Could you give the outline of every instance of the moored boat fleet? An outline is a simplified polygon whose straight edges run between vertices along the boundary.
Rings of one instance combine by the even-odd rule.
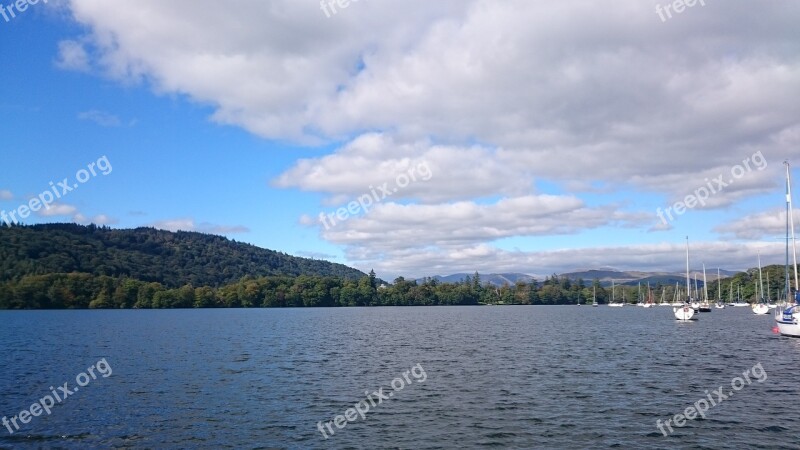
[[[767,289],[765,294],[760,254],[757,254],[758,266],[758,278],[753,284],[755,294],[750,303],[743,301],[741,294],[741,286],[737,286],[735,298],[733,282],[729,282],[727,302],[723,302],[722,293],[723,288],[719,268],[717,272],[717,296],[715,304],[709,299],[705,264],[703,264],[703,289],[698,288],[697,274],[693,284],[690,276],[689,263],[689,241],[686,237],[686,268],[685,289],[676,283],[671,302],[666,299],[666,287],[662,288],[659,302],[655,302],[653,292],[648,284],[644,295],[640,294],[642,287],[640,282],[638,299],[636,304],[624,302],[624,288],[622,301],[616,301],[615,281],[612,280],[612,298],[609,307],[638,306],[648,308],[659,306],[672,306],[675,319],[679,321],[696,321],[701,313],[708,313],[715,309],[723,309],[727,307],[750,307],[754,315],[767,315],[774,309],[775,331],[784,336],[800,337],[800,292],[798,278],[796,249],[794,232],[790,169],[788,162],[784,162],[786,173],[786,253],[784,285],[776,302],[771,299],[769,283],[767,278]],[[793,259],[790,265],[790,242]],[[790,278],[790,267],[793,267],[793,278]]]

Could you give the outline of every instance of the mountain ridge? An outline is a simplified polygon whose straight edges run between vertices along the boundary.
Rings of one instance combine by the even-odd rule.
[[[611,286],[612,280],[618,285],[652,282],[651,283],[673,284],[677,282],[685,283],[685,273],[660,271],[655,272],[635,271],[622,271],[611,268],[602,268],[598,269],[591,269],[555,274],[559,277],[566,277],[574,281],[580,279],[587,281],[598,279],[602,286]],[[522,273],[479,273],[481,282],[499,286],[506,284],[514,284],[518,281],[529,282],[535,278],[540,284],[546,278]],[[439,282],[454,283],[463,281],[467,277],[473,278],[474,273],[457,273],[453,274],[419,278],[415,281],[420,283],[429,278],[434,279]],[[703,273],[701,269],[690,270],[690,278],[697,276],[698,282],[702,284]],[[739,271],[720,270],[720,274],[722,279],[737,275]],[[711,271],[707,270],[706,277],[709,282],[718,280],[716,270]]]
[[[174,232],[145,227],[122,229],[64,223],[0,227],[0,281],[17,280],[25,276],[55,273],[85,273],[97,276],[127,277],[148,282],[157,282],[169,287],[178,287],[185,284],[208,286],[219,286],[232,283],[246,276],[266,276],[281,275],[290,276],[309,275],[332,276],[356,280],[368,275],[356,269],[337,263],[294,256],[229,239],[223,236],[183,231]]]

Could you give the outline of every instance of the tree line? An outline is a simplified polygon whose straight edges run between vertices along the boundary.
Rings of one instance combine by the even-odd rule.
[[[596,291],[598,303],[606,303],[611,293],[594,280],[594,290],[582,280],[573,281],[565,277],[551,276],[540,283],[535,280],[500,286],[482,283],[478,273],[459,282],[444,283],[428,277],[419,282],[399,277],[391,284],[381,282],[372,270],[368,275],[357,280],[339,277],[311,275],[243,277],[236,282],[220,286],[196,286],[190,283],[177,287],[170,287],[158,282],[137,280],[132,278],[74,272],[25,276],[0,283],[0,309],[173,308],[308,307],[468,305],[489,304],[546,305],[590,303]]]

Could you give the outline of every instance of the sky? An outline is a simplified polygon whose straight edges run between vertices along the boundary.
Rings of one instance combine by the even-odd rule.
[[[239,0],[224,2],[201,0],[43,0],[17,8],[5,0],[0,17],[0,211],[27,224],[54,222],[96,223],[116,228],[151,227],[212,233],[285,253],[342,263],[387,279],[470,272],[548,274],[595,268],[654,271],[683,271],[687,235],[693,266],[737,270],[785,261],[785,161],[800,170],[800,1],[707,0],[675,4],[650,0],[587,1],[371,0]]]

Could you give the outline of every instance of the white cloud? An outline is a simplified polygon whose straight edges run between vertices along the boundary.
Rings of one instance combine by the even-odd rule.
[[[763,239],[772,240],[785,236],[786,230],[786,209],[774,209],[754,214],[748,215],[737,220],[719,225],[714,228],[714,231],[740,239],[755,240]],[[800,225],[797,221],[800,216],[797,209],[794,209],[792,218],[795,222],[795,226]]]
[[[504,199],[492,204],[479,204],[472,202],[459,202],[448,204],[426,205],[387,203],[379,204],[365,215],[349,218],[342,222],[327,217],[326,223],[321,223],[322,235],[329,241],[339,244],[365,246],[375,253],[395,248],[461,245],[472,245],[482,242],[517,236],[540,236],[564,234],[574,234],[580,231],[608,225],[627,225],[634,223],[641,225],[646,220],[651,221],[652,217],[646,214],[634,215],[615,211],[613,207],[589,208],[579,198],[568,196],[538,195]]]
[[[456,266],[461,267],[485,259],[489,262],[493,256],[503,252],[488,244],[493,241],[520,236],[541,236],[575,234],[585,230],[611,226],[621,227],[642,226],[653,221],[652,215],[647,213],[631,213],[618,211],[614,205],[599,207],[588,207],[578,198],[571,196],[536,195],[503,199],[491,204],[480,204],[468,201],[433,205],[381,203],[365,215],[351,217],[344,221],[327,218],[325,222],[319,222],[322,238],[343,247],[348,259],[359,267],[374,266],[392,274],[401,273],[405,270],[413,270],[409,265],[420,264],[424,271],[434,268],[439,260],[449,260]],[[413,275],[425,274],[416,270]],[[424,254],[428,258],[417,258]]]
[[[49,205],[49,208],[43,208],[34,213],[38,216],[43,217],[68,217],[75,222],[81,224],[86,224],[93,223],[99,225],[110,225],[118,223],[118,219],[104,214],[101,214],[89,217],[80,212],[77,207],[67,204],[60,203],[56,203]]]
[[[49,208],[43,208],[38,211],[37,214],[44,217],[63,216],[72,216],[78,213],[78,209],[74,206],[66,204],[59,203],[56,203],[49,205]]]
[[[338,259],[336,255],[318,252],[299,251],[295,253],[299,256],[312,259],[325,260],[333,260]]]
[[[457,200],[496,195],[518,195],[527,193],[531,190],[533,180],[517,167],[498,161],[493,151],[479,146],[462,147],[432,144],[429,140],[406,143],[398,142],[395,137],[379,133],[369,133],[358,137],[334,153],[320,158],[301,160],[274,180],[274,186],[285,188],[295,187],[304,190],[331,194],[326,202],[328,206],[346,203],[362,195],[370,195],[374,189],[382,197],[378,186],[385,186],[392,191],[392,199],[414,199],[425,202],[438,202],[446,200]]]
[[[82,224],[110,225],[116,224],[119,222],[118,219],[102,214],[91,217],[87,217],[82,214],[78,213],[73,216],[73,220],[77,223]]]
[[[171,231],[193,231],[211,234],[228,234],[245,233],[251,231],[246,227],[238,225],[232,226],[211,224],[207,222],[196,224],[193,218],[178,218],[159,221],[155,222],[149,225],[156,228]]]
[[[93,109],[78,113],[78,119],[91,121],[99,125],[105,127],[117,127],[121,125],[120,119],[116,116],[110,113]]]
[[[302,214],[298,220],[298,224],[305,226],[313,226],[316,222],[312,217],[306,214]]]
[[[355,267],[364,270],[372,268],[384,279],[391,279],[401,275],[408,278],[478,271],[482,273],[523,273],[535,275],[541,278],[554,273],[563,273],[588,268],[611,267],[622,270],[681,272],[685,270],[685,242],[665,242],[657,244],[642,244],[626,246],[575,248],[547,251],[508,251],[482,244],[443,251],[435,249],[396,249],[384,258],[376,258],[356,252],[348,252],[348,259],[355,262]],[[698,268],[705,262],[707,268],[720,268],[726,270],[743,270],[756,266],[759,252],[764,265],[783,263],[784,247],[782,243],[692,242],[690,255],[692,271]]]
[[[140,1],[135,4],[92,0],[71,0],[73,16],[89,33],[61,44],[60,66],[77,70],[96,69],[100,75],[126,83],[144,82],[159,94],[178,94],[214,108],[213,121],[236,125],[265,138],[305,143],[335,143],[337,148],[329,155],[299,161],[274,180],[274,186],[322,193],[324,208],[344,204],[424,160],[434,173],[429,181],[409,184],[364,217],[354,218],[321,236],[345,247],[349,260],[379,262],[386,269],[492,258],[513,267],[515,255],[491,247],[486,243],[504,236],[564,234],[605,226],[635,226],[663,232],[652,214],[622,213],[617,205],[587,208],[581,194],[600,190],[607,194],[631,191],[660,196],[668,207],[760,150],[769,164],[763,171],[752,170],[707,200],[705,208],[723,208],[776,189],[782,179],[780,160],[800,157],[800,46],[795,34],[800,2],[780,0],[758,4],[759,21],[752,21],[753,5],[735,0],[693,9],[663,24],[649,2],[621,0],[602,8],[588,0],[549,2],[475,0],[363,2],[328,19],[315,4],[291,0],[243,1],[219,14],[219,5],[209,0]],[[536,190],[539,183],[566,189],[573,194],[558,196],[557,208]],[[433,246],[405,250],[410,238]],[[185,219],[165,222],[171,226],[200,227]],[[734,235],[745,236],[747,231],[729,229]]]
[[[89,55],[81,42],[70,40],[59,41],[58,57],[55,62],[56,67],[65,70],[83,72],[89,72],[91,68],[90,65]]]
[[[665,217],[664,221],[659,221],[653,225],[648,229],[648,233],[649,232],[668,231],[673,229],[674,228],[671,223],[667,222]]]
[[[0,190],[0,200],[12,200],[14,197],[11,191],[9,190]]]

